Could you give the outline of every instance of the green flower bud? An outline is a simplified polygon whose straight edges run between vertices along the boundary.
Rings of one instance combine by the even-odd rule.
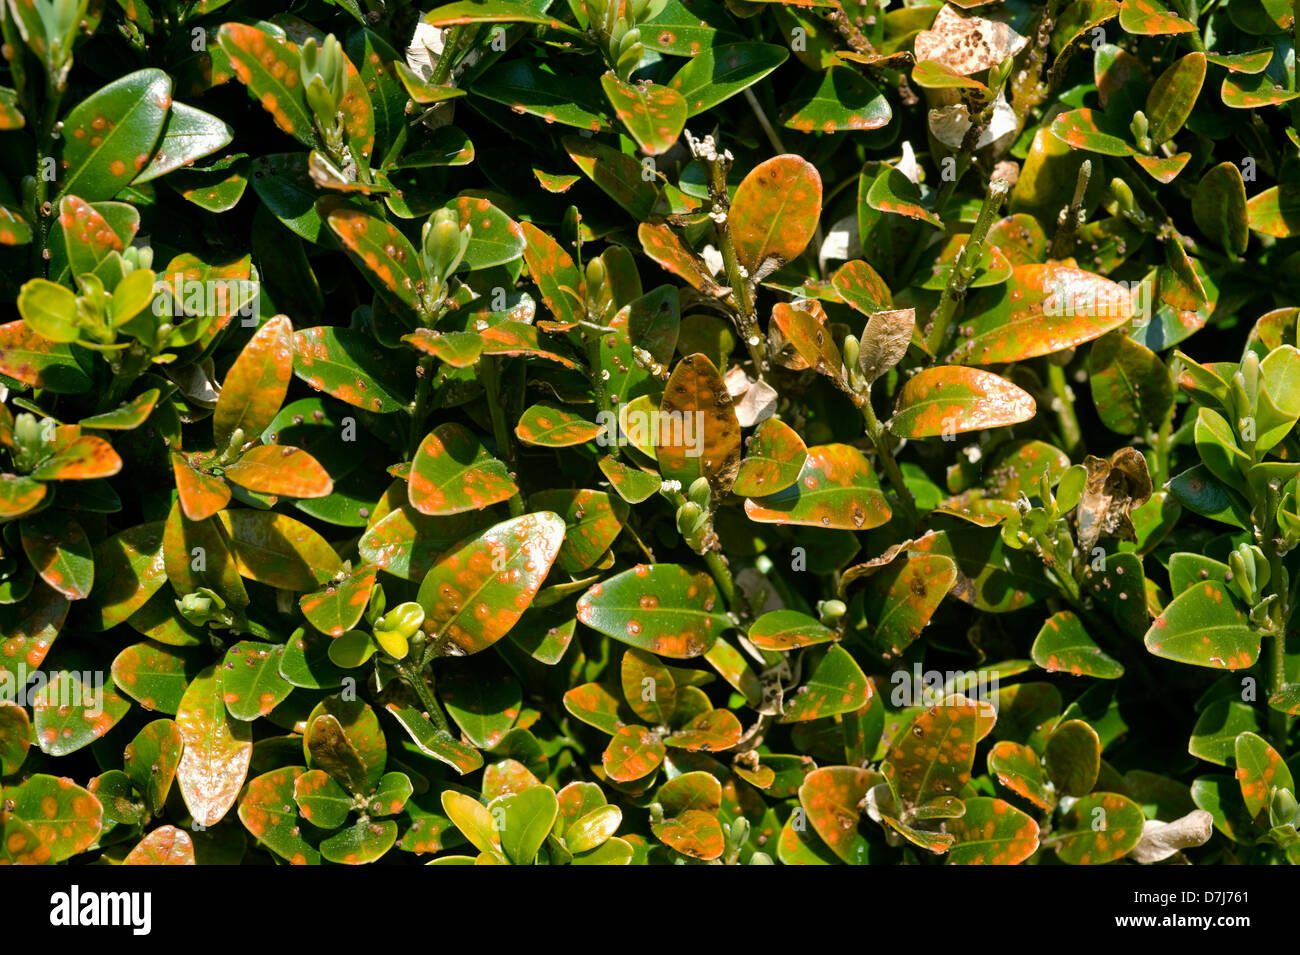
[[[220,595],[208,588],[200,588],[195,591],[187,594],[175,603],[178,611],[185,620],[196,626],[216,625],[222,627],[230,627],[233,623],[233,615],[226,610],[226,603]]]
[[[702,508],[693,501],[687,501],[677,510],[676,521],[678,531],[690,543],[695,535],[698,522],[704,515]]]
[[[711,503],[711,488],[706,477],[701,477],[694,480],[688,490],[688,498],[702,510],[708,511]]]
[[[598,258],[591,258],[586,265],[586,280],[589,298],[594,297],[595,293],[605,285],[606,270],[603,262]]]
[[[426,223],[422,231],[422,252],[428,274],[440,284],[456,271],[465,253],[472,233],[472,227],[461,228],[457,214],[451,210],[439,208]]]
[[[824,626],[831,627],[835,626],[848,610],[845,603],[837,598],[818,602],[818,612],[820,621]]]
[[[1297,824],[1300,820],[1300,808],[1294,795],[1289,789],[1279,788],[1274,791],[1270,806],[1270,825],[1274,827]]]
[[[425,613],[420,604],[408,601],[395,607],[378,620],[374,626],[374,640],[390,655],[399,660],[405,658],[409,650],[409,638],[419,631],[425,619]]]

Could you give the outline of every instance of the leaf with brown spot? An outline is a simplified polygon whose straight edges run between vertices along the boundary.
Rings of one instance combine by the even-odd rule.
[[[52,455],[39,463],[28,475],[34,479],[43,481],[90,480],[114,476],[122,470],[122,460],[109,443],[101,438],[76,434],[75,428],[68,432],[60,429]]]
[[[436,633],[447,638],[467,654],[482,651],[502,638],[528,608],[558,555],[566,531],[563,519],[553,512],[541,511],[502,522],[465,540],[459,547],[443,556],[423,580],[417,597]]]
[[[220,48],[229,59],[230,65],[237,78],[247,87],[249,95],[263,106],[280,129],[308,147],[320,146],[301,82],[298,47],[254,25],[230,22],[221,26],[217,38]]]
[[[660,473],[665,480],[678,480],[686,490],[698,477],[705,477],[717,496],[727,493],[733,485],[740,463],[740,426],[735,413],[734,402],[721,375],[706,354],[696,353],[683,358],[674,369],[665,388],[659,409],[656,449]]]
[[[864,592],[863,611],[872,625],[868,642],[871,647],[887,659],[898,656],[917,639],[957,580],[957,567],[953,560],[940,554],[913,554],[891,563],[870,577]]]
[[[905,807],[923,806],[939,798],[958,795],[970,778],[977,740],[977,718],[980,708],[970,701],[933,706],[919,714],[899,734],[890,746],[884,769]]]
[[[253,335],[227,373],[213,416],[214,440],[219,449],[224,447],[236,429],[242,429],[246,441],[260,434],[271,423],[284,400],[293,371],[293,327],[288,317],[278,316],[268,321]]]
[[[689,659],[704,654],[731,623],[714,582],[708,574],[679,565],[662,563],[634,567],[589,588],[577,602],[577,616],[581,623],[630,646],[673,659]]]
[[[742,739],[744,730],[737,717],[728,709],[711,709],[695,716],[664,739],[666,746],[693,752],[722,752],[734,746]]]
[[[1033,818],[1003,800],[989,797],[975,797],[964,800],[965,813],[947,824],[951,834],[956,837],[956,845],[949,851],[948,864],[957,865],[983,864],[988,865],[1017,865],[1031,857],[1039,847],[1039,827]]]
[[[849,445],[829,444],[810,447],[796,483],[772,496],[746,499],[745,510],[750,519],[760,523],[791,524],[852,530],[867,530],[889,521],[891,511],[869,463],[859,450]]]
[[[793,610],[783,609],[764,614],[752,623],[748,632],[748,640],[761,649],[773,651],[786,651],[836,640],[837,634],[808,615]]]
[[[123,767],[136,791],[141,795],[148,813],[156,816],[161,812],[173,784],[182,753],[184,742],[176,723],[170,719],[159,719],[146,724],[125,748]]]
[[[333,480],[319,461],[302,449],[283,445],[257,445],[243,453],[239,459],[224,469],[224,474],[231,482],[254,492],[305,499],[325,497],[334,492]]]
[[[546,305],[556,320],[563,325],[572,327],[585,317],[586,288],[584,279],[568,253],[557,241],[528,221],[521,224],[526,240],[524,256],[529,272],[538,288]]]
[[[676,703],[676,684],[670,670],[652,655],[631,647],[623,655],[620,667],[620,682],[625,700],[639,718],[651,725],[667,725],[672,718]]]
[[[596,490],[557,490],[540,491],[530,496],[529,503],[534,508],[558,513],[566,522],[565,539],[557,558],[557,564],[565,573],[576,574],[595,566],[622,530],[628,511],[621,499]]]
[[[293,343],[294,352],[293,373],[315,390],[324,392],[350,405],[380,414],[386,414],[405,409],[406,403],[393,396],[403,388],[401,363],[394,365],[392,352],[377,346],[372,336],[346,327],[318,326],[295,333]]]
[[[647,728],[639,726],[624,726],[617,730],[602,755],[602,764],[609,778],[620,783],[632,782],[646,777],[656,771],[663,762],[666,754],[664,744]]]
[[[1066,672],[1076,676],[1087,676],[1105,679],[1116,679],[1123,675],[1124,667],[1101,649],[1092,638],[1083,623],[1073,611],[1058,611],[1048,619],[1038,633],[1030,652],[1035,663],[1049,672]]]
[[[784,303],[778,303],[773,310],[772,319],[786,340],[795,350],[806,366],[829,378],[841,390],[849,392],[846,370],[828,324],[819,320],[813,312]]]
[[[408,485],[409,502],[420,513],[428,515],[449,515],[472,510],[481,510],[492,504],[508,499],[519,491],[502,462],[491,455],[471,432],[456,423],[448,422],[437,427],[423,439],[413,459]]]
[[[241,641],[227,649],[223,663],[223,695],[229,715],[235,719],[247,722],[266,716],[295,689],[279,672],[279,665],[285,649],[283,645],[273,645],[255,641]]]
[[[894,414],[888,423],[889,430],[900,437],[913,438],[954,435],[958,433],[1006,426],[1033,419],[1037,407],[1031,395],[1004,378],[985,371],[953,365],[929,367],[909,378],[899,393]]]
[[[784,490],[795,483],[807,457],[807,448],[802,439],[794,429],[777,417],[763,419],[746,443],[746,455],[741,461],[732,491],[739,496],[762,496]]]
[[[569,136],[562,139],[563,147],[573,161],[585,175],[637,221],[646,221],[652,218],[659,201],[659,189],[656,180],[647,180],[642,177],[642,165],[635,158],[596,140]]]
[[[906,354],[915,330],[915,309],[910,308],[875,312],[871,314],[861,335],[858,365],[866,380],[871,384],[897,365]]]
[[[968,13],[951,5],[943,5],[929,27],[916,35],[914,49],[916,61],[934,60],[959,76],[966,76],[988,70],[1025,48],[1029,41],[1009,24],[1007,15],[999,11],[988,16]]]
[[[222,819],[235,802],[244,784],[253,749],[251,730],[248,724],[231,720],[226,712],[221,669],[210,665],[192,681],[185,692],[176,715],[176,722],[185,743],[177,774],[177,779],[186,804],[195,822],[207,826],[212,826]]]
[[[169,581],[179,595],[189,594],[204,586],[211,589],[224,599],[228,605],[238,611],[248,606],[249,599],[232,554],[229,539],[221,523],[214,518],[196,522],[186,519],[177,501],[169,514],[163,532],[164,564]]]

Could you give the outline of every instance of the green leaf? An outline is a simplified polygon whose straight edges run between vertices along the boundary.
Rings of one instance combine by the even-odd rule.
[[[147,813],[157,816],[164,806],[176,776],[184,744],[179,728],[172,719],[159,719],[146,724],[124,750],[124,769],[138,793],[142,796]]]
[[[1196,226],[1221,248],[1230,253],[1241,254],[1247,249],[1250,228],[1245,187],[1239,166],[1232,162],[1224,162],[1210,168],[1199,182],[1191,209]]]
[[[305,721],[309,731],[303,741],[303,748],[309,767],[319,767],[346,784],[357,796],[371,793],[382,777],[387,761],[387,744],[375,712],[365,701],[348,698],[347,692],[324,698],[318,703]]]
[[[449,202],[442,207],[458,213],[460,229],[470,228],[471,236],[459,267],[462,270],[472,271],[484,269],[514,261],[523,254],[526,244],[525,235],[520,225],[485,198],[466,195]]]
[[[773,651],[785,651],[837,640],[837,634],[806,614],[789,609],[773,611],[762,615],[749,627],[748,638],[753,644],[761,649]]]
[[[530,787],[521,792],[500,797],[489,803],[488,813],[503,812],[500,834],[501,847],[508,859],[515,865],[532,865],[555,822],[558,812],[558,803],[555,792],[546,785]]]
[[[25,283],[19,293],[17,304],[24,321],[35,332],[49,341],[59,343],[76,342],[80,336],[80,330],[77,326],[77,299],[73,292],[62,286],[44,279],[37,278]]]
[[[1032,856],[1038,849],[1039,826],[1030,816],[1001,799],[985,797],[977,797],[964,800],[965,815],[947,822],[947,828],[956,838],[956,844],[949,853],[947,863],[957,865],[983,864],[988,865],[1017,865]]]
[[[530,506],[558,513],[566,522],[565,538],[557,558],[557,564],[565,573],[578,574],[597,564],[621,532],[628,512],[621,499],[599,491],[589,490],[549,490],[530,495]]]
[[[1098,647],[1077,615],[1071,611],[1060,611],[1047,620],[1038,634],[1031,649],[1031,654],[1036,664],[1049,672],[1068,672],[1075,676],[1088,676],[1106,679],[1117,679],[1124,674],[1124,667]]]
[[[421,272],[419,255],[406,237],[392,225],[377,217],[356,209],[344,207],[327,214],[326,222],[367,278],[377,289],[390,293],[409,308],[417,307],[418,289],[425,282]],[[467,210],[460,210],[463,218]]]
[[[1205,581],[1176,596],[1155,619],[1144,639],[1147,649],[1157,656],[1193,665],[1230,670],[1242,669],[1253,665],[1259,656],[1261,635],[1251,627],[1228,587],[1220,581]]]
[[[1036,405],[1032,396],[1006,379],[988,372],[954,365],[943,365],[925,369],[907,380],[899,394],[894,414],[888,425],[891,432],[902,437],[912,438],[954,435],[963,432],[1006,426],[1034,418]]]
[[[807,458],[807,448],[799,434],[779,418],[771,417],[762,421],[746,443],[746,453],[740,464],[732,490],[736,495],[757,497],[782,491],[795,483]]]
[[[509,672],[503,670],[489,657],[477,657],[471,660],[451,661],[439,674],[439,688],[442,701],[449,715],[467,740],[479,749],[491,749],[497,746],[516,721],[523,703],[522,691],[518,682]]]
[[[192,653],[151,642],[145,642],[126,647],[113,660],[111,671],[114,684],[122,692],[134,699],[146,710],[174,714],[178,711],[186,688],[201,669]]]
[[[245,578],[287,590],[309,593],[332,578],[341,568],[342,564],[336,552],[322,537],[306,525],[283,514],[249,509],[220,512],[219,518],[227,536],[238,572]]]
[[[673,659],[689,659],[704,654],[731,622],[724,612],[719,592],[708,574],[675,564],[662,563],[651,565],[641,564],[591,587],[577,602],[577,616],[581,623],[630,646]]]
[[[770,496],[745,500],[745,511],[751,520],[763,523],[789,524],[852,530],[865,530],[882,525],[889,520],[891,512],[870,464],[859,450],[849,445],[829,444],[809,448],[797,481],[790,487]]]
[[[737,189],[730,208],[730,228],[739,262],[755,280],[796,259],[805,249],[815,233],[821,213],[822,183],[816,168],[802,157],[786,154],[767,159],[748,173]]]
[[[606,107],[591,90],[591,84],[558,72],[548,64],[540,64],[531,59],[515,58],[499,64],[476,79],[471,89],[473,94],[509,107],[515,112],[537,116],[550,123],[558,123],[594,132],[602,132],[610,128]]]
[[[16,774],[23,763],[30,748],[32,733],[31,723],[25,708],[7,701],[0,701],[0,775],[7,776]]]
[[[486,807],[473,798],[462,793],[451,790],[447,790],[442,793],[441,800],[444,812],[475,848],[484,853],[503,859],[501,840],[493,816]]]
[[[1042,810],[1050,811],[1056,803],[1055,794],[1047,787],[1038,755],[1031,747],[1005,740],[995,744],[988,754],[988,768],[1000,784]]]
[[[642,176],[643,167],[635,158],[590,139],[566,136],[562,141],[564,149],[583,174],[636,219],[643,221],[652,217],[659,198],[658,188],[653,178],[647,180]]]
[[[147,182],[182,168],[227,146],[233,140],[233,129],[217,117],[182,103],[172,103],[157,149],[147,165],[133,180],[133,186]]]
[[[145,169],[164,129],[171,107],[172,80],[165,71],[150,68],[131,73],[99,89],[69,112],[62,122],[63,162],[67,164],[68,172],[61,189],[62,194],[78,196],[88,202],[111,199]]]
[[[444,555],[424,578],[417,597],[436,633],[444,635],[467,655],[488,648],[507,633],[531,603],[557,556],[564,536],[564,521],[552,512],[543,511],[508,520],[472,536],[454,550]]]
[[[922,197],[919,187],[897,168],[886,166],[871,182],[865,197],[867,207],[878,212],[920,221],[937,228],[941,227],[941,219],[921,204]]]
[[[1235,741],[1242,732],[1259,732],[1261,728],[1259,711],[1247,703],[1229,700],[1217,700],[1208,704],[1201,712],[1192,731],[1187,750],[1194,756],[1219,765],[1227,765],[1235,759]]]
[[[682,95],[690,117],[711,109],[757,83],[785,62],[789,55],[789,49],[775,44],[752,42],[741,42],[716,46],[708,46],[693,54],[668,83],[669,87]]]
[[[1205,79],[1207,65],[1205,53],[1199,51],[1189,53],[1175,61],[1157,78],[1146,99],[1145,113],[1150,122],[1149,135],[1153,143],[1158,146],[1173,138],[1183,126],[1191,114]]]
[[[1136,434],[1162,420],[1174,401],[1173,384],[1168,370],[1156,354],[1122,332],[1116,331],[1107,334],[1095,341],[1089,355],[1090,387],[1098,413],[1106,427],[1121,434]]]
[[[1044,755],[1047,773],[1057,792],[1067,796],[1084,796],[1091,792],[1096,783],[1100,767],[1101,743],[1097,733],[1087,722],[1073,718],[1058,725],[1048,739]]]
[[[207,826],[212,826],[222,819],[234,804],[244,784],[253,749],[249,724],[231,720],[225,710],[222,669],[210,665],[190,683],[180,702],[176,717],[176,722],[185,743],[176,778],[186,804],[195,822]]]

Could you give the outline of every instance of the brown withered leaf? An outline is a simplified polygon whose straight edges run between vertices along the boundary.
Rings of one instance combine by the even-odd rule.
[[[859,355],[859,365],[868,382],[873,382],[887,372],[901,361],[909,346],[915,326],[915,309],[907,308],[873,313],[869,318],[861,337]]]
[[[1115,451],[1109,460],[1090,455],[1085,458],[1084,464],[1088,474],[1084,492],[1077,511],[1078,547],[1085,554],[1091,551],[1100,537],[1111,536],[1132,542],[1137,538],[1129,513],[1150,499],[1152,485],[1146,461],[1142,454],[1131,446]]]
[[[863,580],[880,571],[895,561],[906,556],[908,550],[919,541],[923,541],[934,536],[936,532],[931,530],[926,532],[919,538],[909,538],[888,548],[877,556],[848,568],[841,574],[838,591],[840,597],[844,599],[853,583]]]
[[[939,12],[930,29],[916,35],[914,50],[916,61],[935,60],[959,75],[968,76],[988,69],[998,64],[1008,57],[1019,53],[1028,43],[1027,38],[1019,34],[1004,20],[962,13],[950,5],[945,5]]]

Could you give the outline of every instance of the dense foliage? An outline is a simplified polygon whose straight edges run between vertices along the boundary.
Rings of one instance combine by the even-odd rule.
[[[1284,0],[893,0],[463,0],[425,11],[404,0],[302,0],[286,5],[221,0],[5,0],[0,113],[0,362],[0,863],[740,863],[1298,863],[1300,648],[1294,637],[1300,534],[1300,172],[1295,10]]]

